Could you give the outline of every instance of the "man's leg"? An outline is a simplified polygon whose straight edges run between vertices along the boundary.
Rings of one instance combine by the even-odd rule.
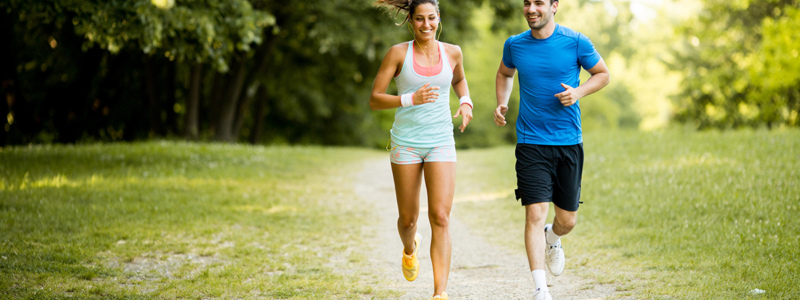
[[[560,237],[569,233],[574,227],[577,216],[577,212],[564,210],[556,206],[555,208],[556,214],[553,221],[553,224],[546,224],[544,232],[546,244],[545,251],[545,257],[546,263],[551,274],[558,276],[563,272],[565,264],[565,256],[561,244]]]
[[[576,145],[572,146],[566,146],[558,148],[559,160],[556,172],[556,183],[553,195],[553,201],[555,208],[555,216],[553,220],[553,224],[547,224],[545,228],[546,246],[546,260],[548,268],[553,275],[560,275],[563,271],[565,263],[565,256],[561,244],[560,237],[571,232],[575,225],[577,220],[577,212],[580,202],[581,181],[583,164],[583,150],[582,145]]]
[[[552,226],[552,230],[548,231],[547,241],[549,245],[555,244],[558,239],[556,238],[553,240],[550,235],[553,235],[559,237],[563,236],[567,234],[573,230],[576,224],[577,218],[577,211],[567,211],[555,206],[555,216],[553,220]]]
[[[530,269],[533,275],[536,288],[544,291],[548,290],[546,283],[545,270],[545,244],[544,227],[550,202],[542,202],[530,204],[525,206],[526,213],[525,236],[525,243]]]
[[[515,197],[520,200],[526,211],[525,236],[525,241],[529,264],[536,289],[534,296],[538,299],[542,298],[549,299],[549,290],[546,283],[545,237],[544,227],[553,193],[555,168],[553,156],[553,147],[525,144],[518,144],[515,151],[517,161],[515,167],[517,174],[517,188],[515,192]]]

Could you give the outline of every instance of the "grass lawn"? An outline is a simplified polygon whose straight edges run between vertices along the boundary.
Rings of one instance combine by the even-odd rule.
[[[584,144],[586,154],[582,191],[582,204],[576,229],[564,239],[568,271],[595,279],[598,284],[613,283],[626,295],[639,299],[796,299],[800,298],[800,189],[800,130],[768,131],[687,132],[671,130],[657,133],[621,132],[591,132],[586,134]],[[475,201],[458,203],[453,212],[491,240],[516,251],[524,251],[523,236],[524,211],[513,198],[513,190],[516,186],[513,147],[459,152],[458,197]],[[765,290],[763,294],[750,293],[755,289]]]
[[[351,227],[359,228],[368,220],[369,212],[354,202],[348,174],[363,166],[355,163],[378,152],[358,149],[307,147],[264,147],[166,142],[100,145],[12,147],[0,150],[0,298],[240,298],[258,298],[339,299],[390,296],[389,292],[376,290],[361,281],[357,274],[334,271],[338,261],[360,263],[364,255],[347,249],[359,248],[361,242]]]
[[[358,249],[364,245],[357,231],[374,217],[363,203],[355,202],[349,175],[363,167],[360,159],[385,155],[382,151],[318,147],[258,147],[235,145],[152,142],[131,144],[13,147],[0,149],[0,296],[14,298],[265,298],[330,299],[393,298],[396,293],[382,290],[357,272],[334,272],[339,265],[368,263]],[[800,298],[800,221],[800,131],[740,131],[691,133],[675,130],[657,133],[619,132],[591,132],[585,136],[586,161],[579,224],[564,240],[568,261],[567,271],[591,278],[598,284],[613,283],[624,295],[639,299],[793,299]],[[513,147],[460,151],[456,197],[472,201],[456,203],[453,213],[489,240],[521,253],[524,212],[512,196],[515,183]],[[765,290],[764,294],[751,294],[754,289]]]

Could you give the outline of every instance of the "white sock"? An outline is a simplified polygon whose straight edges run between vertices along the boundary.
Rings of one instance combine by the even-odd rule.
[[[536,289],[539,289],[543,291],[549,291],[549,288],[547,287],[546,280],[546,275],[545,270],[533,270],[532,273]]]
[[[552,229],[552,226],[553,225],[549,224],[545,226],[545,232],[546,240],[547,244],[551,246],[556,244],[559,240],[560,236],[554,233]]]

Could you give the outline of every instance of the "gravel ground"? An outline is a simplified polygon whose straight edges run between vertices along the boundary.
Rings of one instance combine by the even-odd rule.
[[[374,277],[376,288],[382,290],[388,289],[398,291],[400,295],[398,299],[430,299],[433,292],[433,277],[429,252],[430,240],[430,230],[425,203],[426,199],[423,185],[421,199],[421,210],[418,222],[418,230],[423,236],[422,247],[419,252],[421,269],[420,274],[413,283],[405,280],[400,269],[402,244],[398,235],[396,225],[397,213],[391,169],[387,158],[367,161],[356,179],[355,189],[362,201],[369,205],[374,205],[375,212],[378,216],[376,224],[371,224],[362,230],[370,246],[366,252],[366,262],[359,267],[359,273]],[[488,243],[484,238],[472,233],[467,225],[458,219],[458,199],[456,199],[451,216],[451,232],[453,245],[450,276],[447,291],[451,299],[531,299],[534,288],[526,257],[524,251],[515,253]],[[615,286],[607,284],[596,284],[570,270],[569,251],[567,247],[567,265],[563,274],[557,277],[548,275],[548,283],[554,299],[594,299],[615,298]]]

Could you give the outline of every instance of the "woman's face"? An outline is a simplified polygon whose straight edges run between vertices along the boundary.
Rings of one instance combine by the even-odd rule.
[[[435,34],[439,25],[439,15],[435,6],[430,3],[425,3],[418,6],[410,20],[414,34],[416,39],[421,40],[431,40],[435,39]]]

